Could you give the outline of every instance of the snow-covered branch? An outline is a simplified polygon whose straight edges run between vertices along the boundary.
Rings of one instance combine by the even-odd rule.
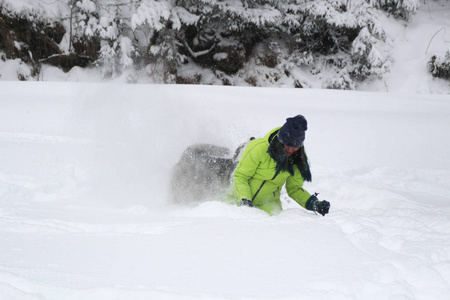
[[[193,58],[197,58],[197,57],[205,55],[209,53],[215,48],[216,44],[215,44],[209,49],[201,51],[194,52],[190,47],[186,41],[185,39],[183,42],[183,43],[185,47],[186,47],[190,54]]]

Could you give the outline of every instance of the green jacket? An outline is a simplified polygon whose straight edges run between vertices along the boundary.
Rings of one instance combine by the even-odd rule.
[[[278,127],[269,132],[264,138],[255,139],[249,142],[233,174],[233,182],[232,186],[234,197],[238,203],[244,198],[251,199],[255,207],[259,208],[270,214],[276,213],[282,210],[280,195],[281,190],[284,184],[286,184],[286,190],[289,196],[303,207],[311,195],[307,191],[303,189],[303,178],[297,166],[294,166],[294,176],[292,176],[286,171],[281,172],[275,176],[276,163],[267,152],[269,145],[269,139],[270,135],[282,127]]]

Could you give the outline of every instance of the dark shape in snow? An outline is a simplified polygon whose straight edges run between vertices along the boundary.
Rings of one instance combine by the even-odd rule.
[[[197,144],[189,147],[185,150],[180,159],[173,169],[169,187],[169,202],[175,204],[186,204],[199,202],[215,198],[223,193],[229,185],[232,173],[237,163],[240,150],[245,147],[239,147],[232,158],[228,148],[207,144]]]

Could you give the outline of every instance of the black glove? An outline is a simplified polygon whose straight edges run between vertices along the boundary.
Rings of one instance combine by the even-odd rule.
[[[252,200],[251,200],[244,198],[243,198],[240,204],[239,205],[239,206],[243,206],[254,207]]]
[[[309,210],[317,212],[323,216],[329,212],[330,206],[330,202],[323,200],[325,201],[319,201],[317,197],[315,196],[318,194],[315,194],[311,196],[310,197],[307,201],[305,207],[308,211]]]
[[[321,201],[318,201],[317,203],[317,207],[316,211],[322,215],[323,216],[329,212],[330,206],[330,202],[329,202],[325,200]]]

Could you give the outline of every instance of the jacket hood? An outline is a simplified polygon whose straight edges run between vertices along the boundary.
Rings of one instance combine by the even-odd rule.
[[[281,127],[282,126],[277,127],[273,129],[264,136],[264,140],[268,142],[266,143],[269,143],[269,139],[271,135],[277,131],[278,131],[282,128]]]

